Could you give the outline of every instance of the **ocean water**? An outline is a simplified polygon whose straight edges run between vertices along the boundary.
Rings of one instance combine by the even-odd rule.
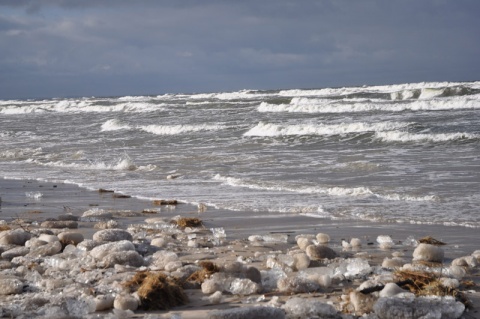
[[[0,101],[0,175],[5,178],[30,179],[72,183],[92,189],[105,188],[146,199],[175,198],[188,203],[204,203],[210,208],[236,212],[256,211],[260,214],[299,214],[322,218],[453,225],[480,227],[480,82],[443,82],[335,88],[224,92],[204,94],[168,94],[155,96],[89,97],[72,99],[18,100]]]

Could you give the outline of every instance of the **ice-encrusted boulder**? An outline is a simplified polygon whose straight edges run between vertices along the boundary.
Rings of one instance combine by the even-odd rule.
[[[95,298],[95,302],[96,306],[95,311],[104,311],[113,308],[114,304],[114,296],[110,295],[97,295]]]
[[[381,291],[380,290],[379,296],[382,297],[392,297],[399,294],[406,293],[411,293],[408,291],[403,289],[396,284],[394,283],[387,283]]]
[[[300,249],[305,251],[305,250],[308,246],[313,244],[313,240],[309,238],[303,237],[299,237],[296,241],[298,246]]]
[[[285,319],[285,313],[281,308],[267,307],[261,306],[259,307],[245,307],[229,309],[221,310],[216,310],[209,312],[207,319],[253,319],[251,318],[260,319],[273,319],[271,318],[280,319]]]
[[[57,236],[60,241],[61,242],[66,245],[66,244],[70,244],[77,245],[84,240],[84,235],[78,232],[72,232],[68,231],[66,232],[62,232],[57,235],[59,236]]]
[[[389,249],[393,247],[395,245],[392,239],[389,235],[379,235],[376,240],[379,245],[380,248],[383,249]]]
[[[443,262],[444,255],[444,251],[441,247],[433,245],[430,244],[420,243],[416,248],[413,253],[413,260],[418,261],[439,262],[439,263]]]
[[[339,318],[341,317],[337,314],[337,310],[331,305],[322,302],[317,300],[295,297],[288,300],[283,307],[286,313],[288,318],[322,318],[326,319],[331,318]]]
[[[56,241],[50,242],[44,245],[34,248],[33,247],[28,255],[28,256],[35,257],[41,257],[50,256],[54,255],[58,253],[62,250],[62,246],[60,242],[58,240]]]
[[[166,265],[170,263],[170,262],[174,262],[179,261],[179,259],[178,255],[174,252],[165,250],[160,250],[162,251],[158,251],[153,254],[152,259],[151,266],[154,267],[158,268],[161,270],[165,269]]]
[[[19,256],[23,256],[27,255],[30,251],[30,248],[22,246],[18,246],[20,247],[15,247],[6,251],[0,254],[3,259],[10,260],[14,258]]]
[[[41,223],[41,227],[46,228],[55,228],[59,229],[64,228],[74,229],[78,228],[78,223],[75,221],[65,221],[55,220],[53,221],[46,221]]]
[[[93,240],[97,241],[101,241],[112,242],[124,240],[132,241],[132,236],[128,231],[121,229],[106,229],[98,231],[92,236]]]
[[[120,294],[115,297],[114,302],[114,307],[115,309],[135,311],[138,307],[139,306],[138,301],[136,298],[131,295],[125,294]]]
[[[23,290],[23,284],[21,280],[17,278],[4,276],[0,276],[0,295],[20,294]]]
[[[140,267],[144,265],[144,260],[142,256],[136,251],[131,250],[129,251],[119,251],[110,253],[103,258],[103,262],[105,267],[112,267],[117,264],[122,265],[126,265],[134,267]]]
[[[307,269],[310,265],[311,260],[310,259],[306,253],[298,253],[293,255],[294,261],[294,269],[295,269],[299,271],[305,269]]]
[[[319,244],[328,244],[326,243],[330,242],[330,236],[327,234],[323,233],[319,233],[316,235],[316,239]]]
[[[435,297],[422,297],[414,298],[410,297],[404,298],[394,297],[380,298],[373,307],[376,315],[381,319],[418,319],[422,318],[437,319],[454,319],[458,318],[463,314],[465,307],[462,303],[457,301],[452,297]]]
[[[337,257],[337,253],[329,247],[320,245],[309,245],[306,249],[306,253],[310,259],[315,260],[329,259],[333,259]]]
[[[0,245],[24,245],[26,241],[30,239],[31,238],[31,234],[21,229],[15,229],[17,230],[12,230],[4,231],[0,232]]]
[[[101,260],[110,253],[117,252],[134,251],[135,247],[131,241],[123,240],[121,241],[114,242],[103,244],[94,248],[90,251],[90,255],[96,259]]]

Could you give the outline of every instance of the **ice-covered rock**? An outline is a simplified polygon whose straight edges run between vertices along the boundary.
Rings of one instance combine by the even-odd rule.
[[[448,266],[448,271],[446,272],[448,275],[460,280],[466,275],[466,271],[464,267],[457,266],[453,265],[452,264],[449,268]]]
[[[341,262],[335,269],[334,276],[343,275],[348,279],[369,274],[373,270],[366,259],[360,258],[350,258],[352,259],[347,259]]]
[[[105,229],[103,230],[98,231],[92,236],[93,240],[97,241],[101,241],[112,242],[124,240],[132,241],[133,240],[132,236],[128,231],[121,229]]]
[[[111,253],[116,252],[134,251],[135,247],[132,242],[125,240],[121,241],[120,241],[103,244],[96,247],[91,250],[90,253],[91,256],[98,260],[102,260],[105,256]]]
[[[177,254],[171,251],[163,250],[154,253],[152,257],[151,266],[163,270],[168,263],[171,262],[179,261],[179,258]]]
[[[480,250],[476,250],[470,255],[473,257],[477,260],[478,263],[480,263]]]
[[[165,271],[170,272],[174,271],[178,269],[183,265],[181,261],[179,260],[175,260],[177,261],[171,261],[166,264],[164,268]]]
[[[65,228],[74,229],[78,228],[78,223],[75,221],[66,221],[54,220],[52,221],[46,221],[41,223],[41,227],[46,228],[53,228],[60,229]]]
[[[358,247],[362,246],[362,242],[361,239],[357,238],[352,238],[350,241],[350,245],[353,247]]]
[[[232,278],[228,278],[226,274],[224,273],[214,273],[212,276],[204,281],[201,286],[201,289],[204,294],[211,294],[217,291],[226,291],[230,286],[231,281],[232,283]]]
[[[374,305],[378,298],[373,294],[364,294],[358,291],[351,291],[349,294],[349,300],[354,309],[356,315],[361,315],[372,312],[373,308]]]
[[[293,255],[294,261],[294,269],[299,270],[307,269],[310,265],[311,260],[310,259],[306,253],[298,253]]]
[[[120,294],[115,297],[113,305],[115,309],[124,310],[128,310],[135,311],[138,307],[139,306],[138,301],[134,296],[126,294]]]
[[[285,319],[285,311],[279,308],[271,307],[257,306],[259,307],[246,307],[236,308],[221,310],[215,310],[208,313],[208,319],[265,319]]]
[[[56,242],[60,240],[59,239],[57,236],[49,234],[39,234],[41,235],[37,238],[40,240],[44,241],[48,243]]]
[[[284,278],[288,275],[281,269],[272,269],[270,270],[263,270],[259,272],[261,272],[262,282],[262,286],[265,290],[270,291],[276,289],[277,289],[277,283],[280,278]]]
[[[387,283],[381,291],[380,290],[379,296],[382,297],[392,297],[399,294],[404,293],[411,293],[408,291],[403,289],[396,284],[394,283]]]
[[[389,249],[393,247],[394,245],[394,243],[392,239],[389,235],[379,235],[376,240],[379,245],[381,249]]]
[[[35,257],[41,257],[50,256],[54,255],[58,253],[62,250],[62,246],[60,242],[58,240],[56,241],[50,242],[44,245],[34,248],[33,247],[28,255],[28,256]]]
[[[23,292],[23,282],[19,279],[14,277],[2,276],[0,274],[0,295],[2,295],[19,294]]]
[[[14,258],[19,256],[23,256],[27,255],[30,251],[30,248],[22,246],[18,246],[20,247],[15,247],[6,251],[0,254],[3,259],[10,260]]]
[[[236,261],[232,261],[234,262],[226,262],[222,267],[224,272],[229,273],[241,273],[244,271],[244,267],[243,263]]]
[[[460,257],[453,260],[451,264],[451,265],[465,267],[470,268],[474,268],[478,266],[478,263],[476,258],[472,256],[463,256],[465,257]]]
[[[316,235],[316,239],[319,244],[326,244],[330,242],[330,236],[327,234],[323,233],[319,233]]]
[[[313,240],[309,238],[301,237],[299,237],[296,241],[298,246],[300,249],[305,251],[308,246],[313,244]]]
[[[306,299],[298,297],[295,297],[288,300],[283,307],[286,313],[289,318],[322,318],[326,319],[331,318],[338,318],[337,310],[331,305],[317,300],[311,299]]]
[[[410,298],[389,297],[387,298],[380,298],[375,304],[373,308],[379,319],[418,319],[422,318],[435,319],[451,319],[458,318],[463,314],[465,307],[461,302],[455,301],[455,299],[451,297],[426,297]]]
[[[306,249],[306,253],[310,259],[315,260],[329,259],[333,259],[337,257],[337,253],[329,247],[320,245],[309,245]]]
[[[0,245],[19,245],[23,246],[27,240],[31,239],[31,234],[21,229],[18,229],[14,230],[9,230],[0,232]]]
[[[441,283],[444,287],[455,289],[459,287],[460,285],[460,283],[458,279],[452,278],[443,277],[439,279]]]
[[[439,262],[439,263],[443,262],[444,255],[444,251],[441,247],[432,245],[430,244],[420,243],[416,248],[413,253],[413,260],[418,261]]]
[[[167,243],[166,239],[162,237],[156,237],[158,238],[153,238],[151,241],[151,245],[154,246],[161,248],[165,247]]]
[[[40,240],[36,237],[30,239],[25,242],[25,247],[33,248],[41,246],[46,244],[47,242]]]
[[[256,283],[257,283],[261,284],[262,280],[261,274],[259,270],[255,267],[251,266],[246,268],[245,273],[246,278],[247,278]]]
[[[66,232],[62,232],[58,234],[58,238],[62,244],[66,245],[68,244],[77,245],[84,240],[84,235],[78,232],[72,232],[68,231]]]
[[[95,311],[104,311],[113,308],[114,304],[114,300],[115,300],[114,296],[107,294],[109,295],[97,295],[95,298],[95,302],[96,308],[95,306]]]
[[[384,268],[393,269],[402,267],[405,262],[403,259],[399,258],[390,258],[386,257],[383,261],[382,263],[382,267]]]
[[[140,267],[144,265],[144,260],[142,256],[138,254],[138,252],[130,250],[131,251],[122,251],[112,252],[105,256],[102,261],[105,267],[112,267],[117,264],[122,265],[126,265],[134,267]]]
[[[86,211],[82,214],[82,218],[92,217],[103,218],[110,218],[113,216],[111,212],[108,212],[102,209],[97,208],[93,208],[91,209]]]
[[[302,276],[291,275],[286,277],[280,278],[277,283],[277,286],[280,292],[299,293],[307,293],[317,291],[321,288],[319,283],[315,279],[317,278],[310,278]]]
[[[216,292],[209,296],[208,299],[212,304],[217,304],[221,303],[223,299],[223,295],[221,291],[216,291]]]
[[[257,283],[254,282],[249,279],[247,279],[235,278],[231,283],[229,288],[228,289],[229,292],[236,295],[248,295],[257,293],[261,290],[261,286]]]

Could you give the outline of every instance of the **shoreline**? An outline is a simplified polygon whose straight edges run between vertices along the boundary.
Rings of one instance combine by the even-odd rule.
[[[331,240],[328,245],[342,258],[366,257],[371,266],[379,267],[383,260],[396,252],[408,262],[415,247],[406,244],[407,239],[431,236],[448,244],[442,247],[445,253],[444,264],[449,264],[456,258],[469,255],[480,248],[480,238],[476,229],[457,226],[428,225],[323,219],[294,214],[279,214],[256,212],[236,212],[212,209],[200,213],[196,206],[185,204],[158,206],[151,201],[134,198],[117,198],[111,193],[88,190],[72,184],[55,183],[30,180],[16,180],[0,179],[0,219],[12,224],[18,221],[31,225],[38,225],[45,221],[55,219],[61,215],[73,215],[79,218],[78,228],[69,230],[82,234],[86,240],[91,240],[99,230],[94,227],[96,221],[85,221],[80,218],[88,210],[124,212],[113,216],[119,228],[131,232],[136,240],[143,243],[148,237],[148,229],[136,233],[135,227],[150,218],[168,221],[177,216],[200,218],[203,223],[203,229],[176,232],[171,235],[174,240],[167,236],[169,244],[163,248],[175,251],[183,265],[197,265],[199,260],[215,260],[218,264],[233,265],[237,261],[265,270],[265,261],[261,256],[295,251],[297,236],[314,236],[319,233],[329,234]],[[280,293],[256,294],[252,297],[225,293],[221,303],[213,303],[198,288],[185,290],[190,300],[187,305],[176,307],[169,311],[136,311],[133,318],[141,318],[147,314],[167,316],[178,313],[183,318],[209,318],[209,312],[215,310],[225,310],[256,305],[261,306],[268,302],[273,303],[275,295],[283,303],[293,296],[335,304],[348,287],[356,287],[360,283],[358,278],[351,282],[334,285],[319,292],[298,293]],[[188,238],[200,238],[213,229],[223,229],[226,235],[218,246],[191,246],[187,242]],[[469,295],[474,305],[467,318],[480,318],[480,280],[477,271],[471,279],[476,284]],[[376,238],[381,235],[389,235],[393,241],[393,249],[380,249]],[[251,235],[279,237],[286,239],[278,242],[259,242],[248,240]],[[131,266],[115,266],[114,273],[125,278],[136,271]],[[353,238],[359,238],[363,243],[360,249],[345,249],[342,245],[343,240],[348,242]],[[26,293],[0,298],[9,302],[20,302]],[[314,268],[323,265],[312,261]],[[56,236],[61,230],[51,229]],[[17,266],[21,270],[25,272],[25,267]],[[92,272],[99,270],[92,266]]]

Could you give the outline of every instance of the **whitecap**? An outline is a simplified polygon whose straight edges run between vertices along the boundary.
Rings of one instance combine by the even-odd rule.
[[[121,120],[115,119],[110,119],[103,123],[101,127],[101,131],[110,131],[123,130],[127,130],[131,128],[128,124],[125,124],[120,121]]]
[[[158,135],[174,135],[193,132],[204,131],[214,131],[221,130],[226,127],[222,125],[207,125],[203,124],[201,125],[154,125],[140,126],[139,128],[144,131],[150,133]]]

